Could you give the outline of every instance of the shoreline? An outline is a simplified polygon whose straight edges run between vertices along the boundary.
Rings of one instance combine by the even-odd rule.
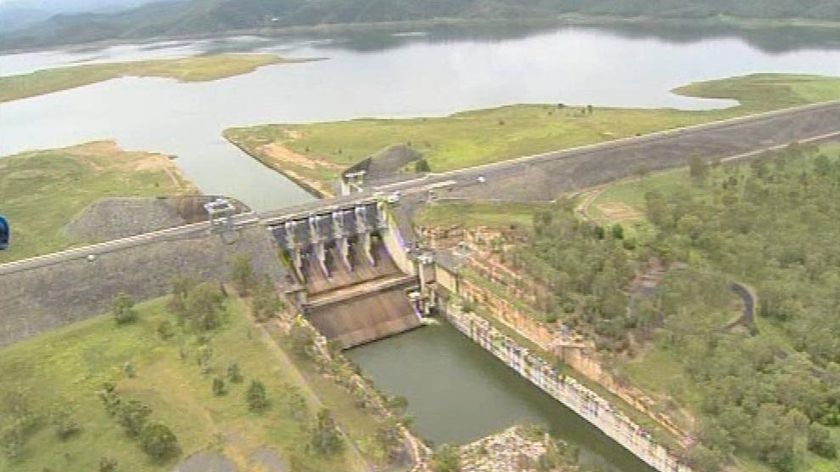
[[[318,189],[319,183],[301,176],[294,172],[272,164],[266,161],[256,153],[252,153],[243,146],[233,141],[223,134],[223,138],[230,144],[234,146],[248,156],[264,166],[274,171],[279,173],[300,187],[305,191],[317,199],[320,200],[334,197],[335,195]]]
[[[190,41],[206,39],[219,39],[250,35],[267,38],[301,35],[330,35],[359,32],[403,32],[407,28],[427,28],[445,26],[487,26],[498,25],[546,27],[641,25],[709,27],[729,28],[736,31],[749,31],[791,28],[807,31],[840,31],[840,20],[832,21],[803,18],[778,19],[770,18],[713,17],[697,18],[673,18],[641,16],[628,17],[566,13],[549,18],[537,17],[482,19],[456,18],[442,18],[415,20],[285,26],[276,28],[252,28],[196,33],[165,35],[147,37],[103,39],[85,42],[74,42],[28,47],[0,47],[0,55],[9,55],[57,50],[72,52],[76,50],[96,49],[129,44],[142,45],[168,41]]]

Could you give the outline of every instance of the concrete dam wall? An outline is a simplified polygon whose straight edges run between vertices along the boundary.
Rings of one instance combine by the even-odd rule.
[[[408,294],[416,284],[413,268],[399,230],[382,202],[373,202],[346,208],[335,208],[323,213],[300,215],[272,225],[271,229],[302,289],[298,297],[299,309],[322,334],[345,349],[377,340],[415,328],[422,324],[422,317]]]

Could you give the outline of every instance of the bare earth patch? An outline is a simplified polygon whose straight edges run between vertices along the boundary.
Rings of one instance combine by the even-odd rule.
[[[642,219],[642,215],[640,211],[622,202],[612,202],[595,205],[597,208],[605,218],[612,222],[627,221],[637,221]]]
[[[257,148],[258,151],[277,163],[284,164],[290,164],[308,169],[323,168],[334,170],[341,170],[343,167],[329,161],[317,159],[297,153],[288,148],[281,143],[270,143]]]

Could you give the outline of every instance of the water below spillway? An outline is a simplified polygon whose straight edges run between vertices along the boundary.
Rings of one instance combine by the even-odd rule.
[[[361,366],[363,372],[372,378],[377,387],[388,394],[406,396],[409,404],[409,413],[414,419],[414,427],[419,435],[437,445],[448,443],[464,444],[516,424],[535,423],[547,425],[554,435],[580,448],[580,461],[610,472],[649,472],[650,468],[563,405],[542,392],[445,322],[423,327],[407,333],[346,351],[347,356]]]

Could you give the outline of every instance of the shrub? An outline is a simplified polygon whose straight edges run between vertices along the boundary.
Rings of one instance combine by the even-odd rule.
[[[254,287],[255,279],[250,257],[244,254],[238,254],[231,260],[230,267],[230,275],[233,283],[239,294],[243,296],[248,294],[250,290]]]
[[[822,457],[829,459],[833,459],[837,457],[837,452],[835,443],[832,440],[830,431],[828,428],[817,423],[813,423],[809,426],[807,438],[807,449]]]
[[[258,380],[253,380],[248,388],[246,392],[246,400],[249,410],[253,412],[262,412],[268,407],[268,401],[266,391],[264,384]]]
[[[433,472],[460,472],[461,469],[459,453],[457,447],[445,444],[433,454],[431,463]]]
[[[130,400],[122,402],[118,409],[116,417],[117,421],[124,429],[128,435],[134,437],[141,433],[146,422],[147,417],[151,414],[151,408],[138,400]]]
[[[213,379],[212,386],[212,390],[215,396],[223,396],[227,392],[224,380],[221,378],[217,377]]]
[[[341,451],[344,445],[342,437],[330,410],[326,409],[321,409],[318,413],[315,426],[312,431],[311,445],[314,451],[323,455],[332,455]]]
[[[74,435],[81,431],[81,429],[77,421],[66,411],[58,411],[53,414],[52,419],[52,423],[55,427],[55,431],[58,438],[63,441],[68,439]]]
[[[118,462],[114,459],[106,456],[102,456],[99,461],[98,472],[116,472]]]
[[[425,158],[424,158],[415,162],[415,172],[419,173],[430,172],[431,170],[430,166],[428,162]]]
[[[112,310],[116,323],[120,325],[135,322],[138,316],[136,310],[134,310],[134,301],[130,296],[122,292],[120,292],[114,299],[112,305]]]
[[[232,383],[237,383],[242,382],[243,378],[241,374],[240,369],[237,363],[233,361],[228,367],[227,372],[227,376],[228,380]]]
[[[171,430],[165,425],[158,423],[152,423],[147,425],[143,428],[140,440],[142,449],[151,457],[158,462],[162,462],[178,454],[180,449],[177,438]]]

